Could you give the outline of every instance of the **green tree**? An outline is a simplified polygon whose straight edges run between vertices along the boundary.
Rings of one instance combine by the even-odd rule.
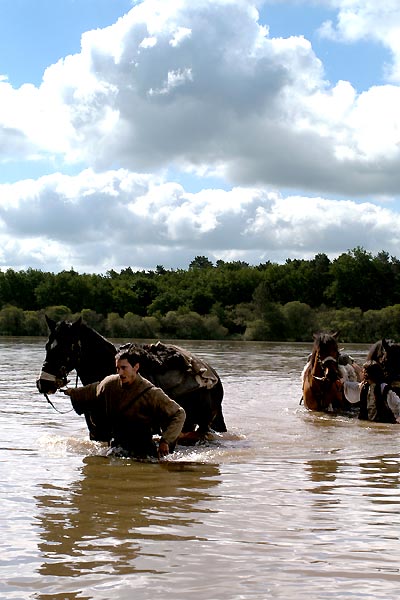
[[[248,323],[243,337],[245,341],[264,341],[270,339],[270,332],[268,324],[262,319],[256,319],[253,321]]]
[[[84,308],[80,313],[84,322],[90,327],[102,334],[105,330],[105,319],[103,315],[98,313],[93,310]]]
[[[372,342],[382,338],[389,338],[397,340],[400,340],[400,304],[396,304],[396,305],[385,307],[379,310],[369,310],[364,313],[363,318],[364,331],[365,331],[364,340]]]
[[[154,299],[148,308],[148,315],[165,315],[169,312],[178,310],[182,305],[182,297],[179,291],[180,290],[172,289],[163,292],[158,295],[158,297]]]
[[[118,313],[112,312],[107,315],[105,327],[106,327],[107,336],[115,338],[124,338],[129,337],[127,330],[127,325],[123,318]]]
[[[213,264],[207,257],[203,256],[196,256],[191,262],[189,266],[189,271],[191,270],[202,269],[206,269],[213,268]]]
[[[124,321],[126,328],[126,337],[139,339],[151,338],[153,334],[153,330],[149,326],[150,324],[148,320],[139,315],[133,314],[131,311],[124,316]]]
[[[47,274],[46,278],[35,288],[35,295],[38,305],[42,308],[51,305],[64,305],[69,307],[73,313],[79,312],[84,307],[88,307],[92,308],[92,297],[87,284],[87,280],[72,269],[69,271],[63,271],[57,274]]]
[[[24,330],[24,311],[20,308],[13,306],[6,306],[0,310],[0,334],[8,336],[15,336],[22,335]]]
[[[331,283],[332,277],[330,271],[330,261],[326,254],[322,253],[316,255],[311,261],[302,261],[299,270],[301,277],[301,288],[297,299],[313,308],[320,306],[326,301],[325,292]]]
[[[132,310],[134,311],[138,305],[138,300],[136,294],[132,289],[129,281],[117,279],[113,281],[111,299],[111,305],[110,307],[113,312],[117,312],[119,315],[123,315]]]
[[[243,303],[251,302],[255,290],[262,280],[263,276],[262,272],[256,268],[245,266],[241,262],[227,263],[219,262],[219,267],[208,273],[210,278],[208,288],[215,300],[219,302],[224,306],[234,306]]]
[[[70,309],[66,306],[61,305],[59,306],[47,306],[45,310],[45,314],[50,318],[57,322],[63,320],[68,320],[68,321],[72,320],[72,313]]]
[[[332,282],[327,290],[326,295],[335,307],[340,308],[352,308],[357,307],[364,311],[370,308],[379,308],[379,280],[376,267],[373,261],[371,254],[362,248],[358,247],[353,250],[339,256],[331,265],[330,270],[332,277]]]
[[[23,323],[24,331],[24,335],[31,336],[47,336],[47,325],[41,315],[38,311],[24,311],[24,325]]]
[[[286,335],[287,339],[295,341],[306,341],[311,339],[314,329],[314,312],[307,304],[295,301],[285,304],[282,308],[282,312],[286,325]]]
[[[204,339],[216,340],[225,339],[228,335],[229,332],[227,328],[222,325],[216,315],[208,315],[203,317]]]
[[[177,311],[168,311],[166,315],[160,318],[161,328],[162,333],[165,337],[176,338],[179,325],[178,320],[179,322],[179,316]]]
[[[158,338],[160,335],[161,325],[160,321],[157,317],[153,316],[145,316],[144,318],[143,316],[143,321],[146,325],[148,332],[149,332],[147,336],[149,338]]]
[[[0,305],[9,304],[27,310],[31,310],[40,308],[36,301],[35,292],[36,287],[46,278],[46,274],[33,269],[29,269],[25,271],[15,271],[12,269],[7,269],[6,273],[0,272]]]

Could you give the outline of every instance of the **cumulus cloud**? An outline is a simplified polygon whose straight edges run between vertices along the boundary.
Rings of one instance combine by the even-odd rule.
[[[345,81],[331,87],[324,77],[323,65],[305,37],[270,38],[266,24],[260,22],[256,4],[245,0],[174,0],[144,0],[111,26],[83,33],[81,52],[48,67],[39,88],[28,85],[15,90],[5,81],[0,81],[0,125],[4,133],[0,156],[9,161],[9,145],[26,158],[62,156],[66,163],[84,164],[102,170],[118,167],[146,172],[170,168],[195,172],[216,168],[229,185],[273,185],[287,188],[354,195],[393,193],[399,188],[400,115],[397,109],[399,88],[389,85],[371,89],[360,95]],[[324,26],[344,39],[372,35],[373,19],[380,14],[381,32],[386,32],[394,53],[396,42],[390,32],[395,32],[394,3],[387,0],[374,9],[373,0],[331,1],[338,9],[338,23]]]
[[[289,258],[311,258],[323,249],[332,257],[361,244],[374,253],[384,248],[393,255],[400,255],[400,216],[389,209],[374,204],[294,196],[284,197],[277,193],[255,188],[234,188],[230,190],[204,190],[195,194],[186,192],[182,186],[153,176],[134,173],[124,169],[98,174],[88,169],[75,176],[56,175],[0,186],[0,194],[3,200],[0,210],[0,263],[16,269],[31,267],[55,272],[73,267],[82,272],[103,272],[128,267],[152,270],[158,263],[170,268],[186,268],[196,255],[206,255],[212,260],[244,260],[256,265],[268,260],[281,262]]]
[[[15,90],[5,77],[0,77],[0,162],[45,161],[81,172],[74,176],[60,173],[0,186],[0,265],[16,268],[36,267],[56,271],[65,268],[102,272],[125,267],[152,268],[157,265],[186,267],[196,254],[206,254],[210,259],[243,260],[253,263],[297,257],[311,257],[322,250],[333,256],[360,245],[370,250],[399,254],[399,218],[395,211],[379,205],[378,198],[397,195],[400,184],[400,127],[398,69],[400,52],[397,39],[400,11],[394,0],[384,0],[376,6],[373,0],[308,0],[336,9],[338,18],[322,25],[321,33],[344,42],[371,39],[388,47],[392,53],[391,81],[358,94],[348,80],[332,84],[325,79],[323,64],[309,41],[302,36],[271,38],[267,23],[261,23],[258,9],[262,2],[246,0],[142,0],[111,26],[83,33],[80,53],[64,57],[46,69],[40,86],[24,85]],[[166,174],[217,174],[226,189],[205,189],[192,194]],[[366,196],[376,201],[368,203],[356,199]],[[348,200],[333,200],[334,195]]]
[[[362,40],[371,40],[383,45],[391,52],[393,63],[387,66],[387,75],[393,82],[400,83],[400,41],[398,33],[400,26],[400,12],[397,0],[382,0],[378,2],[371,0],[329,0],[329,4],[338,11],[336,21],[328,20],[323,23],[320,28],[321,35],[339,42],[356,42]]]

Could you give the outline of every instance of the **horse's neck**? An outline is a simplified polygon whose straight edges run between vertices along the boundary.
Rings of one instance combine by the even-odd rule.
[[[84,325],[81,330],[80,341],[81,345],[79,366],[77,370],[79,377],[84,385],[101,380],[108,375],[115,373],[115,359],[116,349],[114,345],[94,330]]]
[[[309,362],[310,370],[311,372],[315,372],[316,369],[321,368],[321,365],[319,357],[319,353],[317,351],[313,353]]]

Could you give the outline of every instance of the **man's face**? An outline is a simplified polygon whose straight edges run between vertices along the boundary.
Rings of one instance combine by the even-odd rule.
[[[132,384],[135,379],[139,368],[139,362],[132,366],[127,359],[116,360],[116,366],[117,372],[120,378],[121,383],[123,386]]]

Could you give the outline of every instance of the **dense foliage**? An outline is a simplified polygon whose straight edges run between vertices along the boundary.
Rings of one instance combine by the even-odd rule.
[[[325,254],[318,254],[312,260],[289,259],[283,264],[267,262],[253,267],[242,261],[227,262],[220,260],[214,265],[206,256],[196,256],[187,269],[168,270],[159,264],[153,271],[134,271],[129,267],[119,272],[112,270],[103,275],[77,273],[73,269],[56,274],[32,269],[17,271],[10,269],[0,273],[0,335],[47,335],[44,313],[56,319],[75,319],[79,314],[89,324],[105,335],[112,337],[149,338],[212,339],[237,338],[249,340],[275,340],[310,341],[315,330],[340,330],[341,341],[366,342],[384,337],[400,338],[400,261],[384,252],[374,255],[358,247],[331,261]]]

